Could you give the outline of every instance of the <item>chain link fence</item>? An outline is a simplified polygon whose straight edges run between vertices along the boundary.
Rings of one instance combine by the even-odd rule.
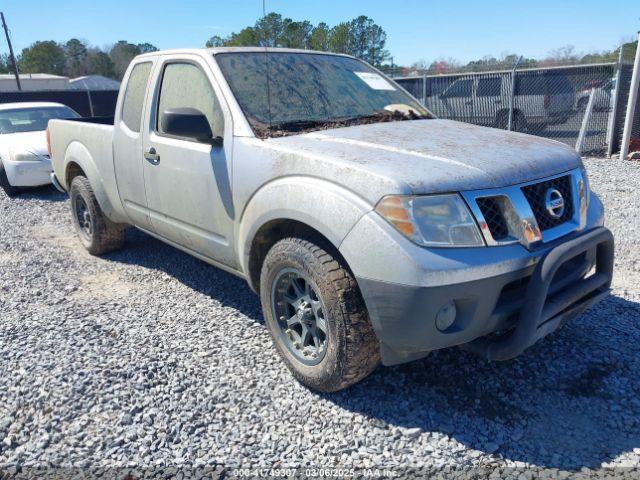
[[[417,98],[438,117],[532,134],[564,142],[583,154],[609,154],[619,151],[633,65],[622,62],[621,54],[621,62],[520,69],[500,71],[398,78],[394,79]],[[640,150],[639,106],[636,110],[631,152],[636,141],[636,150]]]

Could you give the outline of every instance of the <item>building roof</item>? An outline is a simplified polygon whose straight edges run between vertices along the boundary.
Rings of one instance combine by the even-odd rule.
[[[71,79],[69,83],[71,89],[90,90],[119,90],[120,86],[120,82],[100,75],[89,75]]]
[[[68,77],[56,75],[40,73],[21,73],[19,76],[20,80],[35,79],[40,79],[44,80],[49,79],[68,80]],[[6,79],[15,80],[15,74],[0,74],[0,79]]]

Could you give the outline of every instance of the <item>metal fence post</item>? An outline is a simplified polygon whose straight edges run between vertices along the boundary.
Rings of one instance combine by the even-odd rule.
[[[634,117],[636,103],[638,96],[638,92],[640,85],[640,31],[638,37],[639,40],[637,45],[632,76],[629,93],[625,120],[621,147],[620,158],[623,159],[627,159],[629,148],[631,133]]]
[[[579,155],[581,154],[584,140],[587,130],[590,118],[593,110],[593,106],[595,95],[596,89],[592,88],[590,92],[588,103],[586,107],[578,137],[576,142],[575,149]]]
[[[610,115],[608,123],[607,140],[607,156],[608,158],[612,157],[616,122],[617,108],[619,99],[622,71],[622,69],[624,42],[620,47],[618,62],[616,66],[616,77],[614,85],[614,90],[611,96]]]
[[[509,107],[508,124],[508,130],[510,131],[512,130],[513,120],[514,102],[515,96],[516,76],[516,70],[518,65],[522,59],[521,55],[516,61],[513,66],[511,74],[511,86]]]

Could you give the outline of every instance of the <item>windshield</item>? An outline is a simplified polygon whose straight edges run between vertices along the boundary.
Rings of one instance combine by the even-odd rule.
[[[216,59],[244,113],[258,136],[264,137],[285,135],[304,131],[356,124],[432,117],[428,111],[395,84],[388,81],[367,64],[353,58],[331,55],[277,52],[235,52],[217,54]]]
[[[62,119],[77,118],[80,116],[74,111],[64,105],[59,107],[40,107],[4,110],[0,110],[0,134],[7,134],[46,130],[48,121],[52,119]]]

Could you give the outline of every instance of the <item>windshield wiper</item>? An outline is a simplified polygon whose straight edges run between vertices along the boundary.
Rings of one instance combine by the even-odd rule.
[[[382,111],[366,115],[350,117],[342,117],[318,120],[304,119],[275,123],[269,125],[261,124],[259,128],[269,135],[281,136],[285,132],[294,133],[317,129],[324,127],[336,128],[367,123],[371,123],[402,120],[411,120],[431,118],[425,115],[408,114],[398,111]]]
[[[409,118],[401,114],[390,112],[377,112],[372,114],[350,117],[341,117],[318,120],[303,119],[299,120],[271,124],[268,128],[271,130],[294,130],[296,131],[309,129],[327,125],[351,125],[365,121],[374,120],[398,119]]]
[[[327,124],[334,123],[336,120],[327,119],[323,120],[315,120],[304,119],[300,120],[290,121],[271,124],[266,127],[270,130],[302,130],[310,128],[313,128]]]
[[[412,120],[427,119],[431,117],[419,114],[412,113],[414,114],[405,113],[400,111],[388,111],[384,111],[378,112],[371,114],[343,119],[343,121],[350,122],[357,122],[373,120]]]

